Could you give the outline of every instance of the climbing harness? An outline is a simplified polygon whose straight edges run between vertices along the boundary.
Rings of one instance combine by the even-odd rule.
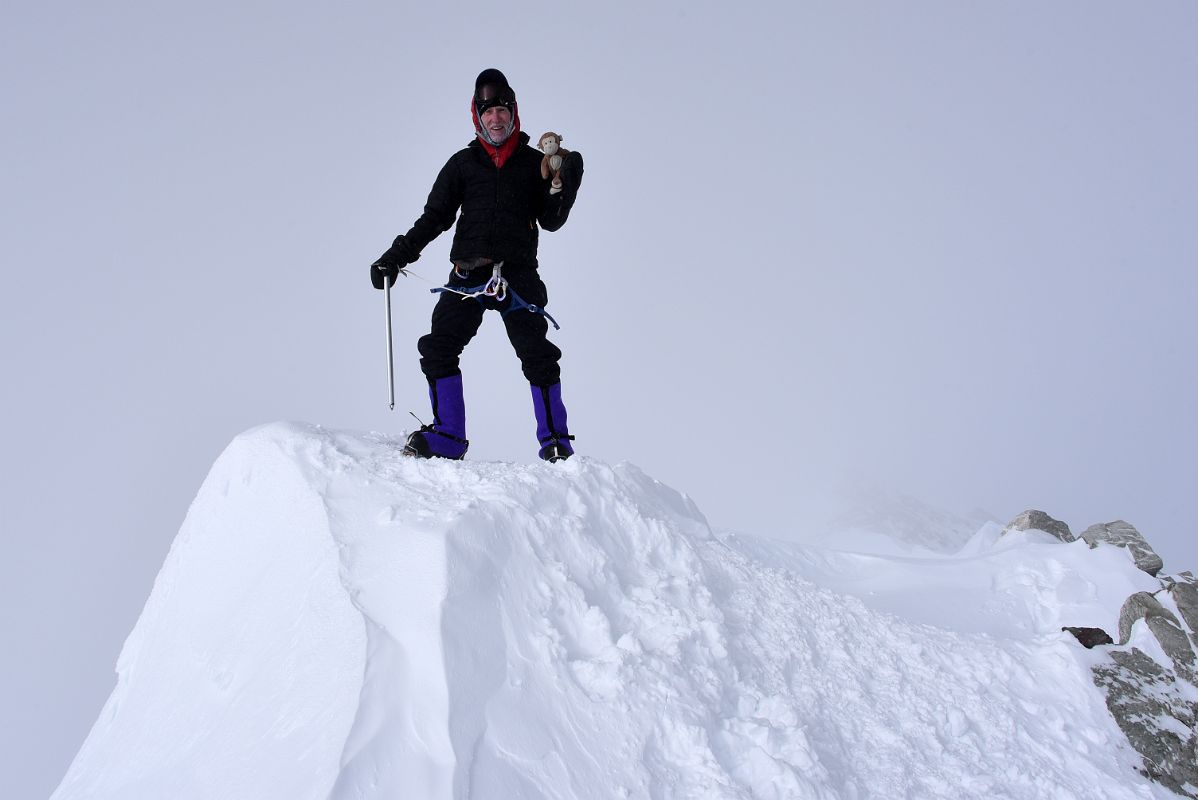
[[[448,292],[460,295],[465,298],[492,297],[499,303],[506,299],[508,292],[508,281],[502,277],[502,268],[504,261],[494,263],[491,278],[483,285],[464,290],[460,290],[447,286],[432,289],[431,292]],[[454,274],[461,276],[455,265]]]
[[[508,281],[502,275],[503,262],[496,262],[493,266],[492,275],[485,284],[461,289],[447,285],[430,289],[431,293],[450,293],[458,295],[464,299],[474,299],[481,303],[487,298],[494,299],[498,304],[510,299],[509,307],[499,312],[505,317],[514,311],[525,310],[542,315],[552,324],[555,330],[560,330],[560,326],[553,317],[542,307],[525,301],[515,290],[510,288]],[[455,275],[461,275],[455,266]],[[409,274],[416,275],[409,270]]]

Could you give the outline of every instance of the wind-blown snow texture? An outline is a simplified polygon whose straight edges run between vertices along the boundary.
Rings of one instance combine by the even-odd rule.
[[[1046,534],[982,531],[957,556],[920,559],[855,555],[713,533],[691,501],[626,464],[614,467],[582,457],[555,465],[421,461],[399,457],[400,440],[276,423],[239,436],[212,467],[118,663],[119,683],[53,800],[247,798],[258,800],[382,798],[1111,798],[1174,797],[1135,772],[1139,761],[1112,719],[1090,675],[1091,655],[1060,629],[1062,624],[1116,627],[1120,603],[1129,593],[1157,586],[1120,549],[1054,542]]]

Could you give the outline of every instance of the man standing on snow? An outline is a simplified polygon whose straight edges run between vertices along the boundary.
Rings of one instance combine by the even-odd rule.
[[[480,326],[485,308],[499,311],[532,393],[541,458],[553,462],[573,455],[561,393],[559,362],[561,351],[547,339],[546,288],[537,271],[538,227],[556,232],[566,221],[584,174],[582,157],[571,151],[561,167],[562,189],[554,189],[541,172],[542,152],[528,145],[529,136],[521,131],[515,94],[501,71],[487,68],[477,77],[471,106],[476,138],[452,156],[437,176],[421,217],[370,267],[371,281],[376,290],[392,284],[403,268],[416,260],[426,245],[457,222],[450,254],[454,270],[432,313],[431,332],[418,340],[421,369],[428,380],[433,422],[410,435],[404,453],[417,456],[462,459],[467,449],[464,400],[459,356]]]

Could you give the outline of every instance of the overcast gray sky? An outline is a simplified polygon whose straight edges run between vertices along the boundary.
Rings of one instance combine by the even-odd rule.
[[[387,412],[381,296],[369,288],[365,267],[416,218],[440,165],[472,136],[467,108],[474,75],[488,65],[504,70],[516,90],[526,132],[558,131],[586,157],[587,175],[570,224],[542,238],[541,262],[564,352],[564,391],[580,453],[633,463],[693,497],[716,526],[791,538],[808,534],[827,487],[848,474],[959,512],[981,507],[1003,520],[1036,506],[1079,528],[1121,517],[1139,526],[1174,571],[1198,566],[1189,498],[1196,469],[1194,342],[1198,229],[1197,5],[1191,2],[906,3],[626,3],[509,7],[468,3],[20,3],[6,7],[0,40],[3,261],[5,265],[3,523],[0,796],[43,797],[57,784],[114,684],[113,665],[190,501],[214,458],[238,431],[278,419],[399,433],[427,403],[414,349],[434,299],[413,280],[396,291],[398,410]],[[472,459],[530,460],[536,453],[529,396],[497,319],[488,319],[464,360]],[[447,271],[448,235],[432,244],[414,269],[436,282]]]

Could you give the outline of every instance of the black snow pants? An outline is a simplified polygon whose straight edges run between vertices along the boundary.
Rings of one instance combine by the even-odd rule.
[[[502,276],[509,281],[508,296],[502,303],[490,297],[467,298],[451,292],[442,292],[432,312],[431,332],[418,340],[421,369],[430,382],[460,373],[459,358],[465,347],[477,332],[487,309],[501,312],[509,339],[521,363],[524,376],[532,385],[546,387],[559,383],[561,350],[547,339],[548,323],[544,315],[526,309],[512,307],[512,292],[518,294],[525,302],[544,308],[547,301],[547,291],[535,268],[503,265]],[[452,272],[447,286],[464,291],[479,289],[492,275],[492,266],[483,266],[471,270],[463,280]]]

